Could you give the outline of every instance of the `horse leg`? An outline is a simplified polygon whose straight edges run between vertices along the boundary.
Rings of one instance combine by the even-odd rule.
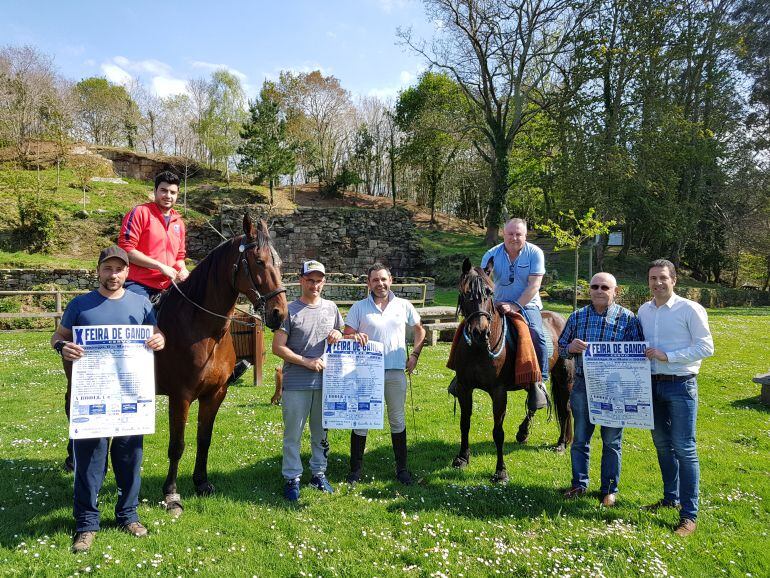
[[[206,496],[214,493],[215,487],[208,481],[207,472],[208,455],[212,437],[215,418],[220,406],[226,395],[226,388],[222,388],[211,394],[199,399],[197,443],[196,459],[193,477],[193,481],[198,495]]]
[[[557,417],[560,429],[560,436],[554,449],[558,453],[564,453],[566,449],[572,442],[572,414],[568,407],[569,397],[569,373],[564,360],[559,360],[554,366],[551,379],[552,385],[552,394],[556,409]]]
[[[462,469],[468,465],[470,460],[469,443],[469,434],[472,411],[472,389],[464,387],[458,387],[458,399],[460,407],[460,415],[461,445],[458,455],[454,459],[452,463],[453,467]]]
[[[504,387],[497,386],[493,391],[491,395],[492,399],[494,424],[493,433],[493,438],[496,446],[497,456],[496,472],[492,479],[493,482],[506,484],[509,479],[503,458],[504,441],[505,437],[504,428],[504,419],[506,414],[507,404],[507,392]]]
[[[530,433],[533,419],[535,415],[535,411],[528,409],[524,418],[519,427],[517,432],[516,437],[517,442],[521,444],[525,444],[528,440]]]
[[[178,465],[185,449],[184,435],[190,406],[190,402],[187,398],[169,396],[169,442],[168,451],[169,467],[167,477],[163,485],[164,501],[168,512],[175,517],[181,516],[182,511],[181,498],[177,489]]]

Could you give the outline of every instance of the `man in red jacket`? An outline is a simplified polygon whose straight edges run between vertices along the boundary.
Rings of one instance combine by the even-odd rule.
[[[165,171],[158,174],[155,179],[154,201],[134,207],[123,219],[117,244],[127,252],[130,262],[128,278],[125,285],[126,289],[150,298],[169,287],[172,281],[182,282],[190,275],[185,265],[185,226],[180,214],[173,209],[179,193],[179,176],[169,171]]]

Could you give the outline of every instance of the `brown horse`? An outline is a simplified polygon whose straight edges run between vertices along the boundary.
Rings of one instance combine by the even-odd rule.
[[[261,219],[256,227],[247,215],[243,220],[244,235],[222,243],[197,265],[185,282],[165,293],[159,307],[158,324],[166,339],[166,347],[155,355],[156,385],[157,393],[169,396],[169,415],[170,437],[168,450],[169,468],[163,488],[167,510],[174,515],[181,514],[182,506],[177,487],[178,465],[185,448],[184,435],[190,404],[197,399],[199,403],[196,458],[193,476],[196,491],[200,496],[214,493],[214,487],[208,480],[207,463],[215,416],[227,393],[228,379],[233,370],[236,359],[229,329],[238,294],[246,295],[270,329],[276,329],[287,316],[287,302],[281,282],[280,259],[272,246],[266,224]]]
[[[492,400],[494,424],[493,435],[497,452],[496,471],[492,481],[507,483],[508,477],[503,458],[504,431],[503,426],[507,405],[507,392],[524,388],[514,385],[515,350],[506,337],[506,322],[504,316],[498,312],[493,303],[493,285],[487,273],[479,267],[473,267],[467,258],[463,264],[459,285],[458,307],[464,316],[463,338],[456,340],[454,364],[457,380],[457,395],[461,411],[460,416],[461,442],[459,453],[453,460],[453,467],[464,468],[471,461],[468,436],[472,411],[472,389],[481,389],[487,392]],[[563,447],[571,442],[571,417],[567,409],[571,371],[558,355],[557,340],[565,324],[564,318],[557,313],[543,311],[543,323],[547,325],[554,343],[554,353],[550,360],[552,391],[561,428],[559,444]],[[521,437],[526,438],[534,412],[528,412],[519,430]]]

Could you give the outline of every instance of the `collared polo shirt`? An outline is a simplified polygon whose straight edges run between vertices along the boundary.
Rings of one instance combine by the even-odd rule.
[[[486,266],[490,258],[494,258],[494,280],[495,292],[494,297],[496,302],[517,302],[528,285],[529,275],[545,275],[545,269],[544,254],[540,248],[530,243],[526,242],[516,259],[512,262],[505,248],[504,243],[499,244],[487,251],[482,258],[481,265],[482,269]],[[538,291],[529,303],[520,303],[521,306],[533,305],[542,310],[542,302]]]
[[[702,359],[714,354],[714,343],[710,332],[706,310],[700,304],[674,294],[666,303],[658,307],[653,299],[641,305],[637,314],[650,347],[665,351],[669,362],[651,360],[651,374],[681,375],[698,374]]]
[[[407,325],[414,326],[420,323],[420,317],[413,305],[407,300],[398,297],[390,290],[388,297],[388,304],[382,312],[376,305],[371,294],[365,299],[354,303],[349,311],[345,321],[346,326],[351,328],[358,332],[367,334],[369,339],[383,343],[384,349],[384,369],[406,369],[406,346],[405,329]]]

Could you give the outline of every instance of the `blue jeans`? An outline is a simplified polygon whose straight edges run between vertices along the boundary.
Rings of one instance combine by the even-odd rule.
[[[695,377],[671,382],[652,380],[653,396],[654,427],[652,437],[656,449],[664,487],[664,501],[674,504],[681,503],[681,519],[696,520],[698,507],[700,468],[696,445],[697,395],[697,381]]]
[[[543,383],[548,380],[549,372],[549,360],[546,341],[543,328],[543,322],[540,309],[533,305],[527,305],[522,312],[522,313],[529,327],[533,344],[541,370]]]
[[[143,435],[135,435],[110,438],[73,439],[74,463],[74,505],[73,510],[77,532],[90,531],[98,531],[100,524],[100,514],[97,503],[98,495],[106,475],[108,452],[110,457],[118,491],[118,497],[115,509],[116,523],[121,526],[138,521],[137,507],[141,482],[140,473],[143,454]]]
[[[576,382],[570,397],[570,402],[574,423],[574,439],[571,447],[572,479],[571,487],[587,489],[589,482],[590,443],[596,425],[590,423],[587,396],[584,382],[579,385],[578,380],[582,381],[581,376],[576,376]],[[617,493],[621,469],[622,452],[621,448],[623,429],[610,427],[600,426],[602,439],[601,478],[600,491],[602,495]]]
[[[160,290],[151,288],[136,282],[127,280],[124,285],[124,289],[140,295],[146,297],[149,301],[154,296],[161,292]]]

